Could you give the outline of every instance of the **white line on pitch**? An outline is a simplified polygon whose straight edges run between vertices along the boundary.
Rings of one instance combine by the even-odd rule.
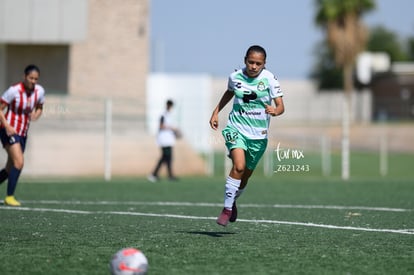
[[[191,216],[171,214],[144,213],[136,212],[112,211],[90,211],[76,210],[60,209],[38,208],[20,207],[16,207],[0,206],[0,209],[11,210],[31,211],[44,212],[55,212],[73,214],[83,214],[87,215],[94,214],[101,214],[124,215],[137,216],[160,217],[187,219],[210,220],[215,220],[217,217],[209,217]],[[314,227],[330,229],[347,230],[373,232],[392,233],[401,234],[414,235],[414,229],[404,229],[400,230],[396,229],[383,229],[367,228],[359,227],[341,226],[320,224],[299,222],[282,221],[272,220],[258,220],[238,219],[238,222],[255,223],[279,224],[284,225],[294,225],[310,227]]]
[[[32,204],[58,204],[81,205],[143,205],[166,206],[188,206],[195,207],[193,206],[214,207],[221,207],[223,203],[204,203],[182,202],[149,202],[129,201],[125,202],[113,201],[68,201],[46,200],[30,200],[26,201],[21,202]],[[246,208],[287,208],[310,209],[320,209],[343,210],[363,210],[374,211],[397,212],[409,212],[413,209],[396,208],[380,207],[351,206],[323,205],[305,205],[283,204],[242,204],[241,207]]]

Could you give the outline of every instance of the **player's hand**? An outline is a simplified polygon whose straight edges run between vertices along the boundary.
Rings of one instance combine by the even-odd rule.
[[[271,116],[276,116],[276,108],[273,107],[273,106],[265,104],[265,113],[268,114],[273,115]]]
[[[9,136],[9,137],[14,135],[17,134],[16,130],[12,127],[8,125],[8,126],[5,127],[7,136]]]
[[[213,114],[211,118],[209,124],[210,122],[210,125],[213,130],[217,130],[218,128],[219,123],[218,122],[218,115],[214,114]]]

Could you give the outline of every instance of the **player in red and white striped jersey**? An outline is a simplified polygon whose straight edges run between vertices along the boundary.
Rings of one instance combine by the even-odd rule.
[[[29,126],[30,122],[38,119],[42,113],[45,96],[45,92],[42,86],[37,84],[40,74],[39,68],[35,65],[28,65],[24,71],[24,78],[22,82],[12,86],[4,92],[0,100],[0,139],[8,155],[7,162],[5,168],[0,171],[0,183],[8,179],[7,195],[4,201],[5,205],[16,206],[20,206],[20,202],[15,199],[14,194],[20,174],[24,164],[24,154]]]

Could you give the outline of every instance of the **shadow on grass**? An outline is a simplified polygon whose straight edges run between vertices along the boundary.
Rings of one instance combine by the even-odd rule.
[[[206,231],[180,231],[177,233],[182,233],[198,235],[203,235],[211,237],[216,237],[216,238],[220,237],[224,237],[226,235],[230,235],[237,234],[233,232],[217,231],[210,231],[212,232]]]

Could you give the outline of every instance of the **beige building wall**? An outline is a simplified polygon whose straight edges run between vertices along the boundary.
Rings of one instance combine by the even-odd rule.
[[[141,98],[145,96],[146,80],[149,68],[149,0],[89,0],[86,40],[74,43],[70,46],[69,75],[69,94],[78,96],[123,97]]]
[[[34,45],[18,44],[10,44],[6,46],[7,55],[6,64],[7,69],[6,80],[7,85],[11,85],[20,81],[23,80],[24,68],[29,64],[36,64],[40,69],[40,77],[39,84],[43,85],[47,94],[65,94],[67,90],[68,60],[68,51],[69,47],[66,45],[44,45],[38,44]]]

